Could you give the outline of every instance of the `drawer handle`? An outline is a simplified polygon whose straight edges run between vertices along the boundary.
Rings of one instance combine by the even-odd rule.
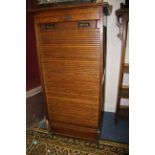
[[[44,30],[52,29],[55,28],[55,24],[53,23],[47,23],[49,24],[45,24],[41,25],[41,28]]]
[[[82,27],[90,27],[90,23],[88,22],[78,22],[78,26],[79,28]]]

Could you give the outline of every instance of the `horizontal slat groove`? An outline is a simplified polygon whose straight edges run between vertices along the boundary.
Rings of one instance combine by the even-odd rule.
[[[97,127],[98,125],[98,117],[94,116],[93,118],[93,114],[91,118],[89,114],[88,116],[86,115],[87,116],[77,115],[73,115],[75,114],[71,115],[62,114],[54,113],[53,112],[51,113],[50,114],[51,121],[56,121],[57,123],[57,121],[66,123],[70,123],[76,125],[81,125],[86,126]]]
[[[62,60],[80,60],[82,64],[82,62],[87,60],[88,61],[99,61],[100,57],[100,53],[99,51],[100,47],[98,46],[91,47],[87,46],[56,46],[48,45],[50,46],[44,45],[43,45],[40,52],[41,54],[41,60],[42,62],[46,62],[48,61],[57,59]]]
[[[70,123],[65,122],[65,123],[61,121],[55,121],[51,123],[53,124],[51,125],[55,126],[59,126],[65,128],[70,128],[72,131],[74,129],[75,131],[75,129],[79,131],[79,130],[82,131],[86,132],[87,133],[89,129],[89,132],[95,132],[98,130],[96,128],[89,126],[81,126]]]
[[[82,30],[77,30],[71,31],[71,30],[69,31],[61,31],[55,32],[57,31],[44,32],[40,33],[40,43],[43,44],[72,44],[70,45],[75,44],[97,44],[99,45],[101,43],[100,40],[99,30],[88,30],[90,31]]]
[[[82,108],[82,106],[90,108],[90,107],[94,108],[98,108],[98,105],[99,103],[95,101],[91,100],[78,98],[64,97],[60,96],[62,97],[53,96],[49,96],[48,99],[49,102],[47,103],[49,104],[53,105],[52,104],[56,102],[54,101],[60,101],[61,104],[63,102],[68,103],[66,102],[73,104],[73,105],[76,104],[80,104],[81,106]]]
[[[92,114],[96,112],[97,113],[98,111],[97,105],[96,107],[82,105],[82,101],[81,100],[81,104],[77,103],[73,104],[75,102],[70,102],[63,100],[64,102],[62,106],[62,100],[54,100],[54,99],[49,102],[54,102],[52,103],[48,103],[49,110],[52,112],[55,112],[68,115],[78,115],[78,113],[84,113],[84,115],[86,115],[85,113],[87,110],[87,115],[92,115],[93,118],[93,116],[97,117],[97,114],[96,114]]]

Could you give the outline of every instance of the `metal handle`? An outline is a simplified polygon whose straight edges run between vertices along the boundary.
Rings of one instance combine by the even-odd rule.
[[[44,30],[52,29],[55,28],[55,24],[53,23],[47,23],[49,24],[45,24],[41,25],[41,28]]]
[[[78,27],[90,27],[90,23],[88,22],[78,22]]]

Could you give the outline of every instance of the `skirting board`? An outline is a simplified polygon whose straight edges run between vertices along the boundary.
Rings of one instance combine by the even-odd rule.
[[[32,127],[38,123],[43,119],[45,114],[44,113],[44,104],[43,95],[41,91],[40,93],[40,89],[33,89],[33,91],[30,91],[26,99],[26,124],[27,128],[28,128]]]
[[[26,92],[26,98],[29,98],[41,92],[42,92],[42,88],[43,87],[39,86]]]
[[[104,104],[102,111],[108,112],[112,112],[115,113],[116,109],[116,105],[114,106],[113,104],[105,103]]]

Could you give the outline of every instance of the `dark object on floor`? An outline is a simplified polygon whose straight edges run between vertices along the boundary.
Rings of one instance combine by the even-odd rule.
[[[102,139],[111,140],[120,142],[129,143],[129,123],[127,119],[120,118],[117,123],[116,125],[115,122],[115,113],[109,112],[104,112],[102,125],[101,138]]]
[[[48,134],[46,130],[34,129],[32,130],[27,131],[27,155],[73,155],[109,155],[124,154],[128,154],[129,150],[128,145],[124,144],[116,143],[117,142],[100,141],[98,144],[96,143],[91,142],[63,136],[61,136],[54,134]]]

